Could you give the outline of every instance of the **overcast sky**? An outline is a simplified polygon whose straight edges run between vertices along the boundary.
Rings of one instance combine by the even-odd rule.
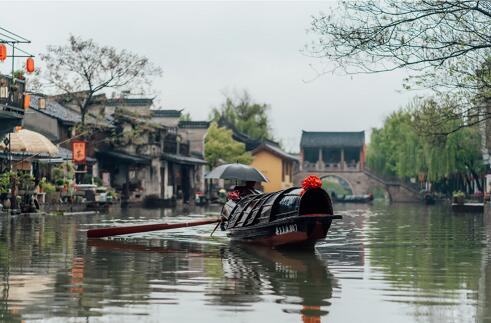
[[[317,78],[312,66],[319,66],[320,61],[302,54],[302,49],[315,36],[307,32],[312,16],[329,9],[330,4],[323,2],[80,2],[45,2],[25,3],[18,1],[0,3],[1,18],[0,26],[30,39],[33,43],[23,47],[34,54],[42,53],[48,44],[63,44],[70,33],[91,38],[100,43],[130,50],[148,57],[163,69],[165,75],[153,83],[159,95],[159,106],[170,109],[183,109],[191,114],[193,120],[206,120],[212,107],[217,106],[223,101],[223,93],[247,89],[256,101],[270,104],[272,108],[270,113],[274,135],[291,151],[298,151],[301,130],[320,131],[359,131],[381,126],[383,119],[393,111],[406,104],[415,93],[400,92],[402,79],[405,75],[402,71],[373,75],[349,76],[327,74]],[[6,63],[0,64],[0,71],[6,72]]]

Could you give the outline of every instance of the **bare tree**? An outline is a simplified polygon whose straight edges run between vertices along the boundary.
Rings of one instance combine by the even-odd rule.
[[[336,70],[340,68],[347,73],[372,73],[388,71],[403,68],[412,70],[414,74],[404,82],[406,88],[420,87],[433,89],[446,100],[450,97],[457,103],[451,113],[446,109],[441,116],[445,119],[463,118],[482,121],[491,118],[491,113],[481,108],[477,102],[486,102],[490,100],[491,65],[489,60],[491,56],[491,1],[409,1],[389,0],[381,1],[371,0],[369,1],[344,1],[328,15],[321,14],[313,18],[312,29],[319,37],[308,50],[315,56],[325,58],[331,63],[327,70]]]
[[[145,57],[130,52],[126,50],[118,50],[113,47],[99,45],[91,39],[84,39],[71,35],[66,45],[59,46],[49,45],[46,53],[40,55],[46,66],[40,73],[41,80],[55,91],[62,92],[67,99],[75,103],[80,109],[82,126],[85,124],[85,118],[89,108],[93,102],[94,96],[109,89],[115,89],[120,91],[137,89],[141,91],[147,90],[151,84],[151,78],[162,74],[160,67],[155,66]]]

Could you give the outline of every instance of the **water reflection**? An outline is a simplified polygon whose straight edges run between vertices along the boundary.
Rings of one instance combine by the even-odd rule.
[[[446,206],[434,207],[407,207],[402,206],[389,209],[374,211],[367,224],[367,241],[370,252],[368,256],[370,267],[382,273],[382,277],[375,274],[373,279],[389,282],[390,286],[381,286],[380,291],[385,301],[411,305],[408,311],[415,320],[422,322],[475,322],[478,287],[483,250],[486,243],[485,227],[482,215],[456,215],[448,212]]]
[[[0,321],[12,322],[41,319],[60,321],[72,320],[135,321],[147,322],[200,320],[206,322],[229,321],[348,322],[358,321],[401,322],[491,322],[491,254],[488,240],[491,235],[490,219],[477,215],[453,215],[442,207],[424,207],[407,205],[339,206],[338,211],[346,216],[331,228],[328,239],[318,245],[316,253],[292,253],[229,243],[224,234],[209,238],[210,228],[196,227],[165,232],[147,233],[124,239],[86,241],[83,229],[98,223],[137,223],[162,220],[189,221],[211,210],[186,211],[178,214],[167,211],[130,209],[104,215],[82,216],[49,216],[5,217],[0,219],[0,270],[1,280]]]
[[[218,304],[226,304],[232,302],[239,302],[244,303],[261,301],[262,295],[274,295],[276,303],[289,305],[282,310],[286,312],[301,314],[305,322],[311,317],[318,319],[328,313],[329,301],[331,297],[335,280],[329,272],[325,261],[321,260],[316,254],[308,253],[280,251],[243,245],[232,245],[222,250],[222,256],[224,267],[225,286],[219,286],[217,296],[212,302]],[[233,293],[223,293],[224,289]]]
[[[263,248],[232,244],[223,246],[205,246],[201,244],[171,241],[116,241],[95,240],[87,242],[91,250],[91,257],[97,259],[108,259],[122,256],[127,257],[129,252],[133,254],[131,263],[154,263],[149,259],[142,259],[156,254],[160,257],[165,254],[167,261],[159,261],[158,267],[144,269],[148,278],[146,284],[131,284],[133,290],[127,291],[116,288],[128,279],[110,282],[113,287],[111,295],[113,299],[122,299],[126,293],[141,295],[158,295],[158,297],[146,297],[145,302],[178,303],[180,299],[172,296],[173,292],[203,293],[206,305],[219,307],[225,311],[253,311],[255,303],[273,301],[282,306],[285,313],[297,313],[304,321],[315,322],[308,319],[318,319],[328,313],[329,300],[332,296],[333,278],[328,272],[326,264],[317,255],[309,253],[289,253]],[[97,269],[98,273],[105,268],[114,268],[116,264],[105,266],[99,264]],[[139,272],[141,268],[127,269],[122,272]],[[120,268],[130,262],[126,259],[124,263],[116,265]],[[101,300],[97,303],[110,304],[110,302]],[[93,299],[97,295],[89,295]],[[199,282],[205,282],[201,287]]]
[[[207,243],[196,237],[196,232],[185,232],[194,237],[195,242],[183,241],[169,237],[157,239],[142,238],[106,240],[85,240],[79,231],[80,223],[72,217],[47,218],[31,216],[2,219],[0,258],[2,276],[1,321],[18,321],[27,319],[104,317],[110,321],[118,316],[130,321],[142,316],[151,322],[171,317],[177,313],[197,319],[203,314],[198,310],[204,305],[223,313],[228,312],[233,316],[240,312],[249,313],[251,318],[257,316],[257,305],[266,304],[273,305],[268,311],[275,317],[283,315],[297,315],[298,321],[315,322],[328,313],[329,300],[332,296],[333,280],[327,269],[326,262],[314,254],[289,254],[267,249],[250,248],[221,242]],[[208,314],[212,319],[217,313],[212,309]],[[154,310],[163,306],[170,308],[166,311]],[[182,313],[183,306],[190,311]],[[100,221],[89,217],[87,221]],[[231,319],[224,316],[223,321]]]

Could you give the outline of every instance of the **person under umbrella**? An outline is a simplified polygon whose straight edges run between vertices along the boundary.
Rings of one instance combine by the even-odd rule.
[[[215,179],[223,179],[238,180],[245,181],[246,184],[242,186],[235,186],[233,192],[229,193],[228,198],[233,200],[237,200],[245,196],[252,194],[259,194],[259,191],[255,190],[254,186],[256,182],[268,182],[269,180],[261,172],[254,168],[250,166],[242,164],[236,163],[231,164],[227,164],[219,166],[214,169],[208,174],[207,173],[206,178]]]
[[[238,185],[235,186],[233,191],[229,193],[228,198],[233,200],[237,200],[243,197],[250,195],[256,194],[260,194],[260,191],[256,190],[255,187],[256,182],[254,181],[246,181],[245,184],[240,186]]]

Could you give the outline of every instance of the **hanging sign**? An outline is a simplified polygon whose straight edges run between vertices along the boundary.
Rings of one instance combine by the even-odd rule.
[[[81,140],[74,140],[76,141],[72,141],[72,161],[76,164],[85,164],[86,162],[86,142]]]

